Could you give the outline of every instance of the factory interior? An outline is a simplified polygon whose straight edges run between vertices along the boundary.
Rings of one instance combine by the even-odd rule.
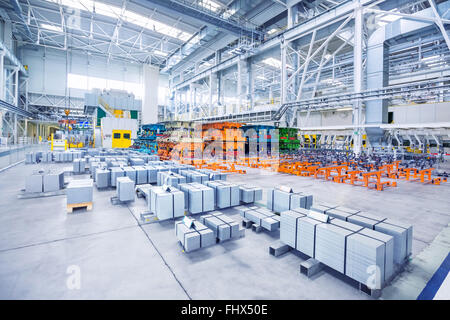
[[[360,300],[450,300],[450,0],[0,0],[0,300]]]

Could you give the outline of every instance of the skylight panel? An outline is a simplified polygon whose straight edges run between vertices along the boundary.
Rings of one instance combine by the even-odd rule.
[[[40,24],[40,26],[41,28],[57,32],[63,32],[63,29],[59,26],[47,24]]]
[[[221,5],[216,2],[209,0],[201,0],[197,3],[201,6],[211,11],[216,12],[220,10],[221,6]]]
[[[127,10],[122,11],[122,8],[97,1],[91,0],[44,0],[46,1],[62,5],[71,8],[94,13],[116,19],[122,18],[122,20],[128,23],[133,24],[164,35],[179,39],[185,42],[194,34],[189,33],[155,20],[150,19],[147,17],[137,13]],[[215,7],[212,3],[211,6]]]

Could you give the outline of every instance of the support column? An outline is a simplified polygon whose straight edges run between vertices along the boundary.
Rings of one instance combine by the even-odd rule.
[[[251,110],[253,109],[254,99],[253,93],[254,91],[254,81],[253,83],[254,78],[252,73],[252,69],[251,60],[249,59],[248,58],[246,62],[247,70],[247,89],[246,93],[248,102],[248,106],[247,110]]]
[[[286,46],[285,41],[286,40],[282,39],[280,44],[281,58],[281,71],[280,92],[281,96],[280,97],[280,103],[283,104],[286,102],[286,96],[287,90],[286,86],[287,82],[287,78],[286,57]]]
[[[296,4],[294,5],[291,4],[291,2],[299,2],[294,0],[295,1],[287,1],[288,11],[287,24],[287,28],[289,29],[291,28],[295,25],[297,17],[298,9]]]
[[[142,124],[153,124],[158,122],[158,97],[159,75],[159,69],[150,65],[143,65],[144,94],[143,98],[142,109]]]
[[[354,93],[360,93],[362,89],[362,53],[363,37],[362,39],[363,31],[363,11],[361,6],[359,0],[355,0],[357,3],[357,7],[355,8],[354,37]],[[353,125],[356,126],[354,130],[353,139],[354,145],[353,150],[356,155],[359,155],[361,152],[362,138],[361,127],[361,115],[362,103],[359,99],[354,102],[353,109]]]
[[[19,107],[19,95],[18,91],[19,87],[19,68],[16,68],[14,72],[15,72],[14,77],[14,105],[17,107]],[[14,117],[14,144],[18,144],[18,130],[17,119],[17,115],[15,112]]]
[[[213,104],[212,100],[213,90],[213,76],[212,72],[210,72],[209,79],[209,90],[208,95],[209,93],[208,100],[208,107],[209,105],[208,112],[208,116],[211,117],[212,115]]]
[[[238,99],[238,110],[235,111],[239,112],[242,105],[242,62],[244,61],[240,60],[239,59],[237,66],[238,71],[237,74],[237,94],[236,92]]]
[[[194,84],[190,84],[189,87],[189,108],[188,112],[189,116],[189,120],[192,120],[193,114],[194,95],[194,91],[195,89]]]

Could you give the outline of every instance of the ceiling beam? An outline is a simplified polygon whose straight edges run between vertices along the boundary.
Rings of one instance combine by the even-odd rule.
[[[244,36],[260,38],[262,37],[262,33],[258,31],[250,29],[226,19],[220,17],[211,12],[211,13],[193,6],[173,0],[136,0],[135,2],[141,5],[144,5],[150,3],[163,7],[176,13],[191,17],[192,18],[200,20],[206,24],[214,26],[233,34],[239,37],[240,36],[244,35]]]

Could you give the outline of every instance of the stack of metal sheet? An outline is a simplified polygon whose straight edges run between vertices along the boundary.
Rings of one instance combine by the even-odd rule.
[[[180,174],[186,177],[187,184],[188,183],[193,183],[191,182],[200,183],[204,183],[207,181],[209,181],[209,177],[207,174],[201,173],[197,171],[193,170],[180,170]]]
[[[345,274],[345,260],[346,238],[355,232],[327,223],[323,223],[316,226],[315,258],[328,266],[340,272]]]
[[[176,236],[181,243],[183,247],[185,252],[191,252],[195,250],[213,245],[216,243],[213,231],[201,223],[197,221],[193,221],[193,227],[189,228],[181,221],[176,221],[175,226]]]
[[[399,226],[398,223],[394,224],[390,223],[390,219],[386,221],[382,222],[375,225],[375,230],[392,236],[394,239],[394,260],[395,264],[402,265],[410,254],[412,249],[412,226]]]
[[[60,163],[60,162],[64,162],[64,157],[62,152],[56,152],[55,155],[55,162]]]
[[[227,173],[223,173],[216,171],[215,171],[208,169],[202,169],[197,171],[208,175],[210,181],[223,180],[225,181],[227,176]]]
[[[136,185],[137,179],[136,175],[136,171],[133,167],[129,166],[125,166],[127,167],[123,167],[123,170],[125,174],[125,176],[130,178]]]
[[[217,180],[215,181],[209,181],[205,182],[206,185],[214,189],[216,205],[216,207],[221,209],[239,205],[239,186],[225,181]]]
[[[363,228],[365,227],[352,223],[339,219],[335,218],[331,218],[330,223],[331,224],[344,228],[353,232],[358,232],[366,228]]]
[[[118,200],[123,202],[128,201],[134,201],[134,187],[135,185],[133,181],[128,177],[121,177],[117,178],[117,187],[116,191]]]
[[[379,223],[380,222],[379,220],[375,220],[361,216],[358,214],[354,214],[356,215],[349,216],[347,219],[347,221],[364,227],[374,230],[375,225]]]
[[[185,203],[184,201],[185,209],[188,210],[192,214],[213,211],[215,204],[215,199],[214,190],[211,188],[202,184],[196,183],[188,183],[184,184],[180,184],[179,187],[181,191],[183,191],[184,195]]]
[[[241,202],[246,203],[251,203],[262,200],[262,188],[253,186],[244,185],[240,185],[239,188],[239,198]]]
[[[177,187],[181,184],[185,184],[186,182],[186,177],[171,171],[161,171],[157,173],[157,185],[159,186],[164,185],[168,185],[172,186]]]
[[[25,191],[30,193],[43,192],[43,174],[41,173],[34,173],[31,175],[26,177],[25,184]]]
[[[73,161],[73,172],[80,173],[84,173],[86,169],[86,161],[83,159],[78,158]]]
[[[78,179],[76,180],[71,180],[68,185],[66,190],[67,200],[67,204],[78,204],[92,202],[93,198],[93,179]]]
[[[133,166],[136,172],[136,184],[144,184],[148,183],[148,171],[146,167],[142,166]]]
[[[347,221],[347,218],[353,215],[355,215],[354,214],[343,211],[337,208],[332,209],[326,210],[326,214],[332,217],[345,221]]]
[[[383,282],[387,282],[390,281],[394,274],[394,239],[392,236],[376,231],[365,228],[357,233],[377,240],[383,242],[385,247],[384,268]]]
[[[148,203],[149,207],[149,211],[155,214],[159,220],[164,220],[171,219],[184,216],[184,195],[181,191],[174,187],[161,186],[159,187],[155,187],[150,190],[150,200]]]
[[[245,218],[260,226],[269,231],[274,231],[280,228],[280,217],[269,210],[265,208],[256,207],[256,209],[240,210],[240,214]]]
[[[56,191],[60,190],[64,188],[64,171],[60,171],[54,172],[56,171],[50,171],[43,176],[43,191],[46,192]]]
[[[131,158],[130,161],[131,166],[141,166],[145,164],[145,161],[143,159],[139,158]]]
[[[305,217],[305,215],[292,210],[288,210],[290,211],[285,211],[280,213],[280,240],[291,247],[297,249],[297,220],[301,218]]]
[[[300,192],[296,193],[295,194],[291,188],[282,187],[274,188],[268,189],[267,198],[267,207],[272,210],[276,212],[281,212],[291,210],[298,207],[309,209],[312,205],[313,200],[313,196],[309,194],[305,194]]]
[[[326,223],[306,216],[297,220],[297,230],[296,249],[301,252],[313,258],[316,258],[316,248],[317,226]]]
[[[116,181],[118,177],[122,177],[125,176],[125,172],[122,167],[114,167],[110,169],[111,173],[111,178],[110,185],[114,187],[116,187]]]
[[[239,233],[239,224],[235,221],[222,213],[217,211],[214,211],[207,215],[201,216],[199,220],[202,223],[213,231],[214,237],[222,241],[228,240],[230,239],[239,238],[240,234]]]
[[[371,278],[375,275],[374,282],[370,284],[377,286],[375,287],[379,289],[384,281],[384,267],[385,247],[383,242],[360,234],[352,234],[347,237],[345,271],[346,275],[364,284],[368,284]]]
[[[111,178],[111,171],[107,169],[96,169],[95,174],[95,182],[97,189],[106,188],[110,186]]]
[[[53,161],[53,153],[51,152],[44,152],[42,153],[41,162],[45,163],[49,163]]]
[[[158,169],[151,165],[146,165],[145,167],[147,171],[147,179],[148,183],[157,183],[157,177]]]
[[[36,163],[36,157],[34,153],[32,152],[28,152],[30,153],[26,153],[25,158],[25,164],[31,164]]]

